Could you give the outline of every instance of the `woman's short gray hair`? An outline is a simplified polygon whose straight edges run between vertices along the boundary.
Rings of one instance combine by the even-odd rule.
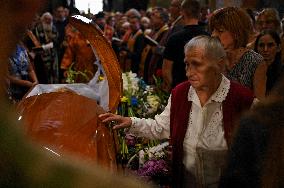
[[[203,35],[192,38],[185,46],[184,49],[184,53],[188,53],[186,52],[188,51],[195,48],[200,48],[204,49],[204,56],[211,59],[218,60],[222,59],[222,58],[226,57],[226,53],[223,47],[218,38],[214,37],[206,36],[207,35]]]

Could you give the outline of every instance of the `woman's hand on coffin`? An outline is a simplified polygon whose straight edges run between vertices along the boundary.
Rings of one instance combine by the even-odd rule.
[[[112,123],[114,125],[113,128],[114,129],[128,128],[132,125],[132,121],[129,117],[125,117],[111,113],[103,113],[105,114],[100,114],[99,117],[102,121],[104,123]]]

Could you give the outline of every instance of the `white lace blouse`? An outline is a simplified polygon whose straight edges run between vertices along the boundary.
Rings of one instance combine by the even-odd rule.
[[[183,146],[184,148],[184,155],[183,162],[187,170],[194,172],[195,171],[196,153],[196,148],[199,147],[212,150],[222,150],[227,149],[227,144],[224,135],[223,122],[222,103],[225,99],[228,93],[230,86],[230,81],[224,76],[222,76],[222,80],[216,92],[214,93],[203,107],[201,106],[200,101],[193,87],[190,87],[188,94],[188,100],[192,101],[192,105],[189,118],[189,125],[185,137]],[[129,131],[134,134],[152,139],[156,139],[169,138],[170,132],[170,116],[171,96],[164,111],[160,114],[156,115],[154,119],[141,119],[132,117],[132,125]]]

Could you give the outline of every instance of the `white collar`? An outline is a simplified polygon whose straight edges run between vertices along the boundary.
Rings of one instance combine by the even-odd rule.
[[[211,101],[220,102],[220,103],[224,101],[225,100],[230,88],[230,81],[223,75],[222,74],[222,79],[220,84],[218,88],[209,99],[206,103],[210,103]],[[200,102],[195,89],[191,86],[190,87],[188,94],[188,101],[191,101],[197,104],[200,104]]]

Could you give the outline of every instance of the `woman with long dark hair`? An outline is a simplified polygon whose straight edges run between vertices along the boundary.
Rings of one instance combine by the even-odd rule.
[[[279,36],[277,32],[272,30],[262,30],[256,39],[255,46],[255,51],[263,56],[265,63],[266,67],[263,73],[266,74],[266,83],[267,84],[263,85],[266,95],[270,92],[272,88],[278,80],[283,71],[283,66],[281,62],[281,48],[280,50],[281,41]]]

